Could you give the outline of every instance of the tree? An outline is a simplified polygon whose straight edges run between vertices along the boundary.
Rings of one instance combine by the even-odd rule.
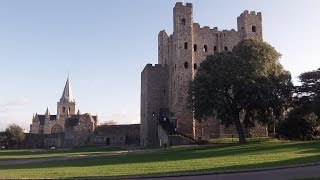
[[[312,112],[307,108],[301,106],[294,109],[289,113],[288,117],[285,121],[281,123],[280,130],[280,134],[283,135],[289,139],[294,140],[311,140],[317,138],[320,134],[320,119],[316,114]]]
[[[111,120],[101,123],[101,126],[108,126],[113,125],[117,125],[117,122],[113,120]]]
[[[234,124],[237,130],[240,144],[245,142],[244,126],[253,126],[256,121],[267,123],[271,121],[276,117],[280,116],[291,98],[292,88],[291,76],[289,72],[284,70],[279,62],[280,55],[273,47],[266,43],[253,40],[244,40],[234,47],[233,52],[224,52],[209,56],[202,62],[194,79],[189,89],[189,100],[191,107],[194,112],[195,118],[200,121],[205,119],[209,116],[214,116],[221,121],[221,123],[227,126]]]
[[[298,105],[303,105],[308,108],[318,116],[320,116],[320,67],[318,70],[302,73],[299,77],[299,79],[301,83],[301,85],[296,87],[296,100]]]
[[[287,118],[281,125],[280,130],[280,134],[285,136],[290,139],[309,140],[319,137],[320,133],[320,68],[319,70],[302,73],[299,77],[301,84],[295,87],[295,93],[294,100],[295,103]]]
[[[21,143],[25,138],[25,133],[24,133],[22,128],[19,126],[15,124],[10,124],[3,134],[5,135],[4,141],[6,145],[12,147]]]

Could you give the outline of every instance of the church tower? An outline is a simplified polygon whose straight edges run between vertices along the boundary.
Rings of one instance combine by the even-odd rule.
[[[62,96],[57,104],[57,119],[63,118],[62,119],[72,115],[75,115],[76,113],[76,109],[75,104],[76,106],[75,100],[72,94],[71,85],[70,86],[69,76],[68,76],[64,89]]]

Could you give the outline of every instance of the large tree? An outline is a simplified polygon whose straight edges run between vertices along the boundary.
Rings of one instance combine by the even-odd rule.
[[[25,134],[22,128],[19,126],[15,124],[10,124],[6,129],[5,131],[0,133],[0,143],[3,145],[10,146],[8,147],[13,147],[20,144],[25,138]]]
[[[202,120],[209,116],[214,116],[221,121],[221,123],[227,126],[235,124],[238,134],[240,143],[246,143],[245,139],[244,126],[254,126],[255,122],[259,121],[263,123],[267,123],[271,121],[276,117],[281,115],[291,96],[292,89],[291,76],[289,72],[284,70],[279,61],[280,55],[273,47],[266,43],[253,40],[244,40],[234,47],[233,52],[224,52],[209,56],[202,62],[194,79],[191,84],[189,91],[189,98],[192,109],[197,120]]]
[[[309,140],[319,138],[320,134],[320,69],[316,70],[307,72],[300,74],[299,79],[301,84],[295,87],[295,92],[294,101],[295,103],[292,109],[289,113],[287,119],[281,123],[280,130],[280,134],[285,136],[290,139]]]
[[[320,116],[320,68],[316,70],[303,73],[299,76],[299,79],[301,83],[301,85],[296,87],[296,97],[297,103],[300,107],[302,105],[310,109],[310,111],[311,111],[319,116]]]

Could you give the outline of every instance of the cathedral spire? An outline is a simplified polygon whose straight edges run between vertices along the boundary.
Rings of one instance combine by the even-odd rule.
[[[47,107],[45,114],[46,115],[50,115],[49,108]]]
[[[75,102],[75,100],[72,94],[71,86],[69,80],[69,74],[64,88],[64,90],[62,96],[60,100],[60,102]]]

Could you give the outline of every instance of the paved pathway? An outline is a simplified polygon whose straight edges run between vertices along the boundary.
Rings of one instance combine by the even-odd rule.
[[[296,179],[315,178],[320,179],[320,165],[315,165],[313,166],[295,167],[291,168],[287,168],[271,170],[259,171],[248,172],[232,173],[220,174],[204,175],[186,176],[172,177],[152,178],[148,178],[155,180],[155,179],[176,180],[194,180],[192,179],[201,180],[213,180],[211,179],[218,180],[249,180],[253,179],[262,180],[279,180]]]

